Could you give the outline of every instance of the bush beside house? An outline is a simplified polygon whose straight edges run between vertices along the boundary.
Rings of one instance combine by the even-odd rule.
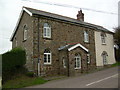
[[[20,48],[16,48],[12,49],[12,50],[7,52],[3,54],[2,55],[2,78],[4,83],[6,81],[12,79],[19,73],[20,75],[20,73],[24,73],[26,69],[25,68],[24,66],[26,62],[26,55],[25,50],[24,50]]]

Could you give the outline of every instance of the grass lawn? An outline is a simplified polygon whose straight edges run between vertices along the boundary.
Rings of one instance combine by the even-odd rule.
[[[26,76],[22,76],[13,80],[10,80],[3,84],[2,87],[3,88],[21,88],[34,85],[43,84],[48,81],[43,79],[44,78],[38,77],[30,77]]]

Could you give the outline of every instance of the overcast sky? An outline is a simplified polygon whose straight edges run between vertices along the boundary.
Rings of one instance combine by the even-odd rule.
[[[84,14],[85,22],[87,22],[95,24],[100,25],[112,31],[114,30],[112,29],[118,26],[118,15],[116,14],[109,14],[96,12],[89,10],[84,9],[84,8],[91,9],[108,12],[117,13],[118,13],[118,1],[120,1],[120,0],[30,0],[36,2],[31,2],[20,0],[0,0],[0,54],[5,52],[11,49],[12,47],[12,43],[10,42],[10,38],[16,25],[19,15],[22,9],[22,6],[25,6],[33,8],[38,9],[49,12],[59,14],[61,15],[71,17],[75,19],[79,9],[77,8],[63,7],[52,5],[45,4],[41,3],[34,3],[37,2],[45,2],[54,3],[65,4],[74,6],[78,7],[83,8],[82,10]]]

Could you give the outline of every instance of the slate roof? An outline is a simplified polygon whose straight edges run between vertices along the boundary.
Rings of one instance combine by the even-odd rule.
[[[30,8],[26,7],[23,7],[25,8],[29,11],[34,15],[38,15],[43,16],[54,18],[66,21],[75,23],[87,25],[93,27],[98,28],[96,29],[100,30],[108,32],[112,32],[110,31],[105,28],[101,26],[89,23],[77,20],[78,19],[75,19],[68,17],[56,14],[44,11]]]
[[[66,16],[58,15],[58,14],[50,13],[50,12],[42,11],[42,10],[37,10],[37,9],[29,8],[29,7],[23,7],[23,10],[27,12],[30,12],[32,14],[32,16],[36,16],[37,15],[37,16],[49,17],[50,18],[58,19],[58,20],[66,21],[67,22],[75,23],[75,24],[84,25],[85,26],[91,27],[101,31],[100,30],[105,32],[108,32],[108,33],[114,33],[101,26],[103,26],[95,25],[95,24],[87,23],[87,22],[80,21],[76,19],[73,19],[74,18],[66,17]],[[10,39],[12,42],[14,35],[16,33],[17,25],[13,33],[12,37],[11,37],[11,39]],[[26,10],[24,10],[25,8]],[[19,18],[21,18],[21,16]],[[27,10],[27,11],[26,10]],[[29,13],[28,13],[29,14]],[[18,23],[19,23],[19,22]]]

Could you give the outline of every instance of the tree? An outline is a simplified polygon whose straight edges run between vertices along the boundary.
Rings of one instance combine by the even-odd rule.
[[[118,46],[117,50],[115,47],[115,52],[116,60],[119,61],[120,61],[120,26],[116,28],[115,29],[114,40],[116,45],[118,45]]]

